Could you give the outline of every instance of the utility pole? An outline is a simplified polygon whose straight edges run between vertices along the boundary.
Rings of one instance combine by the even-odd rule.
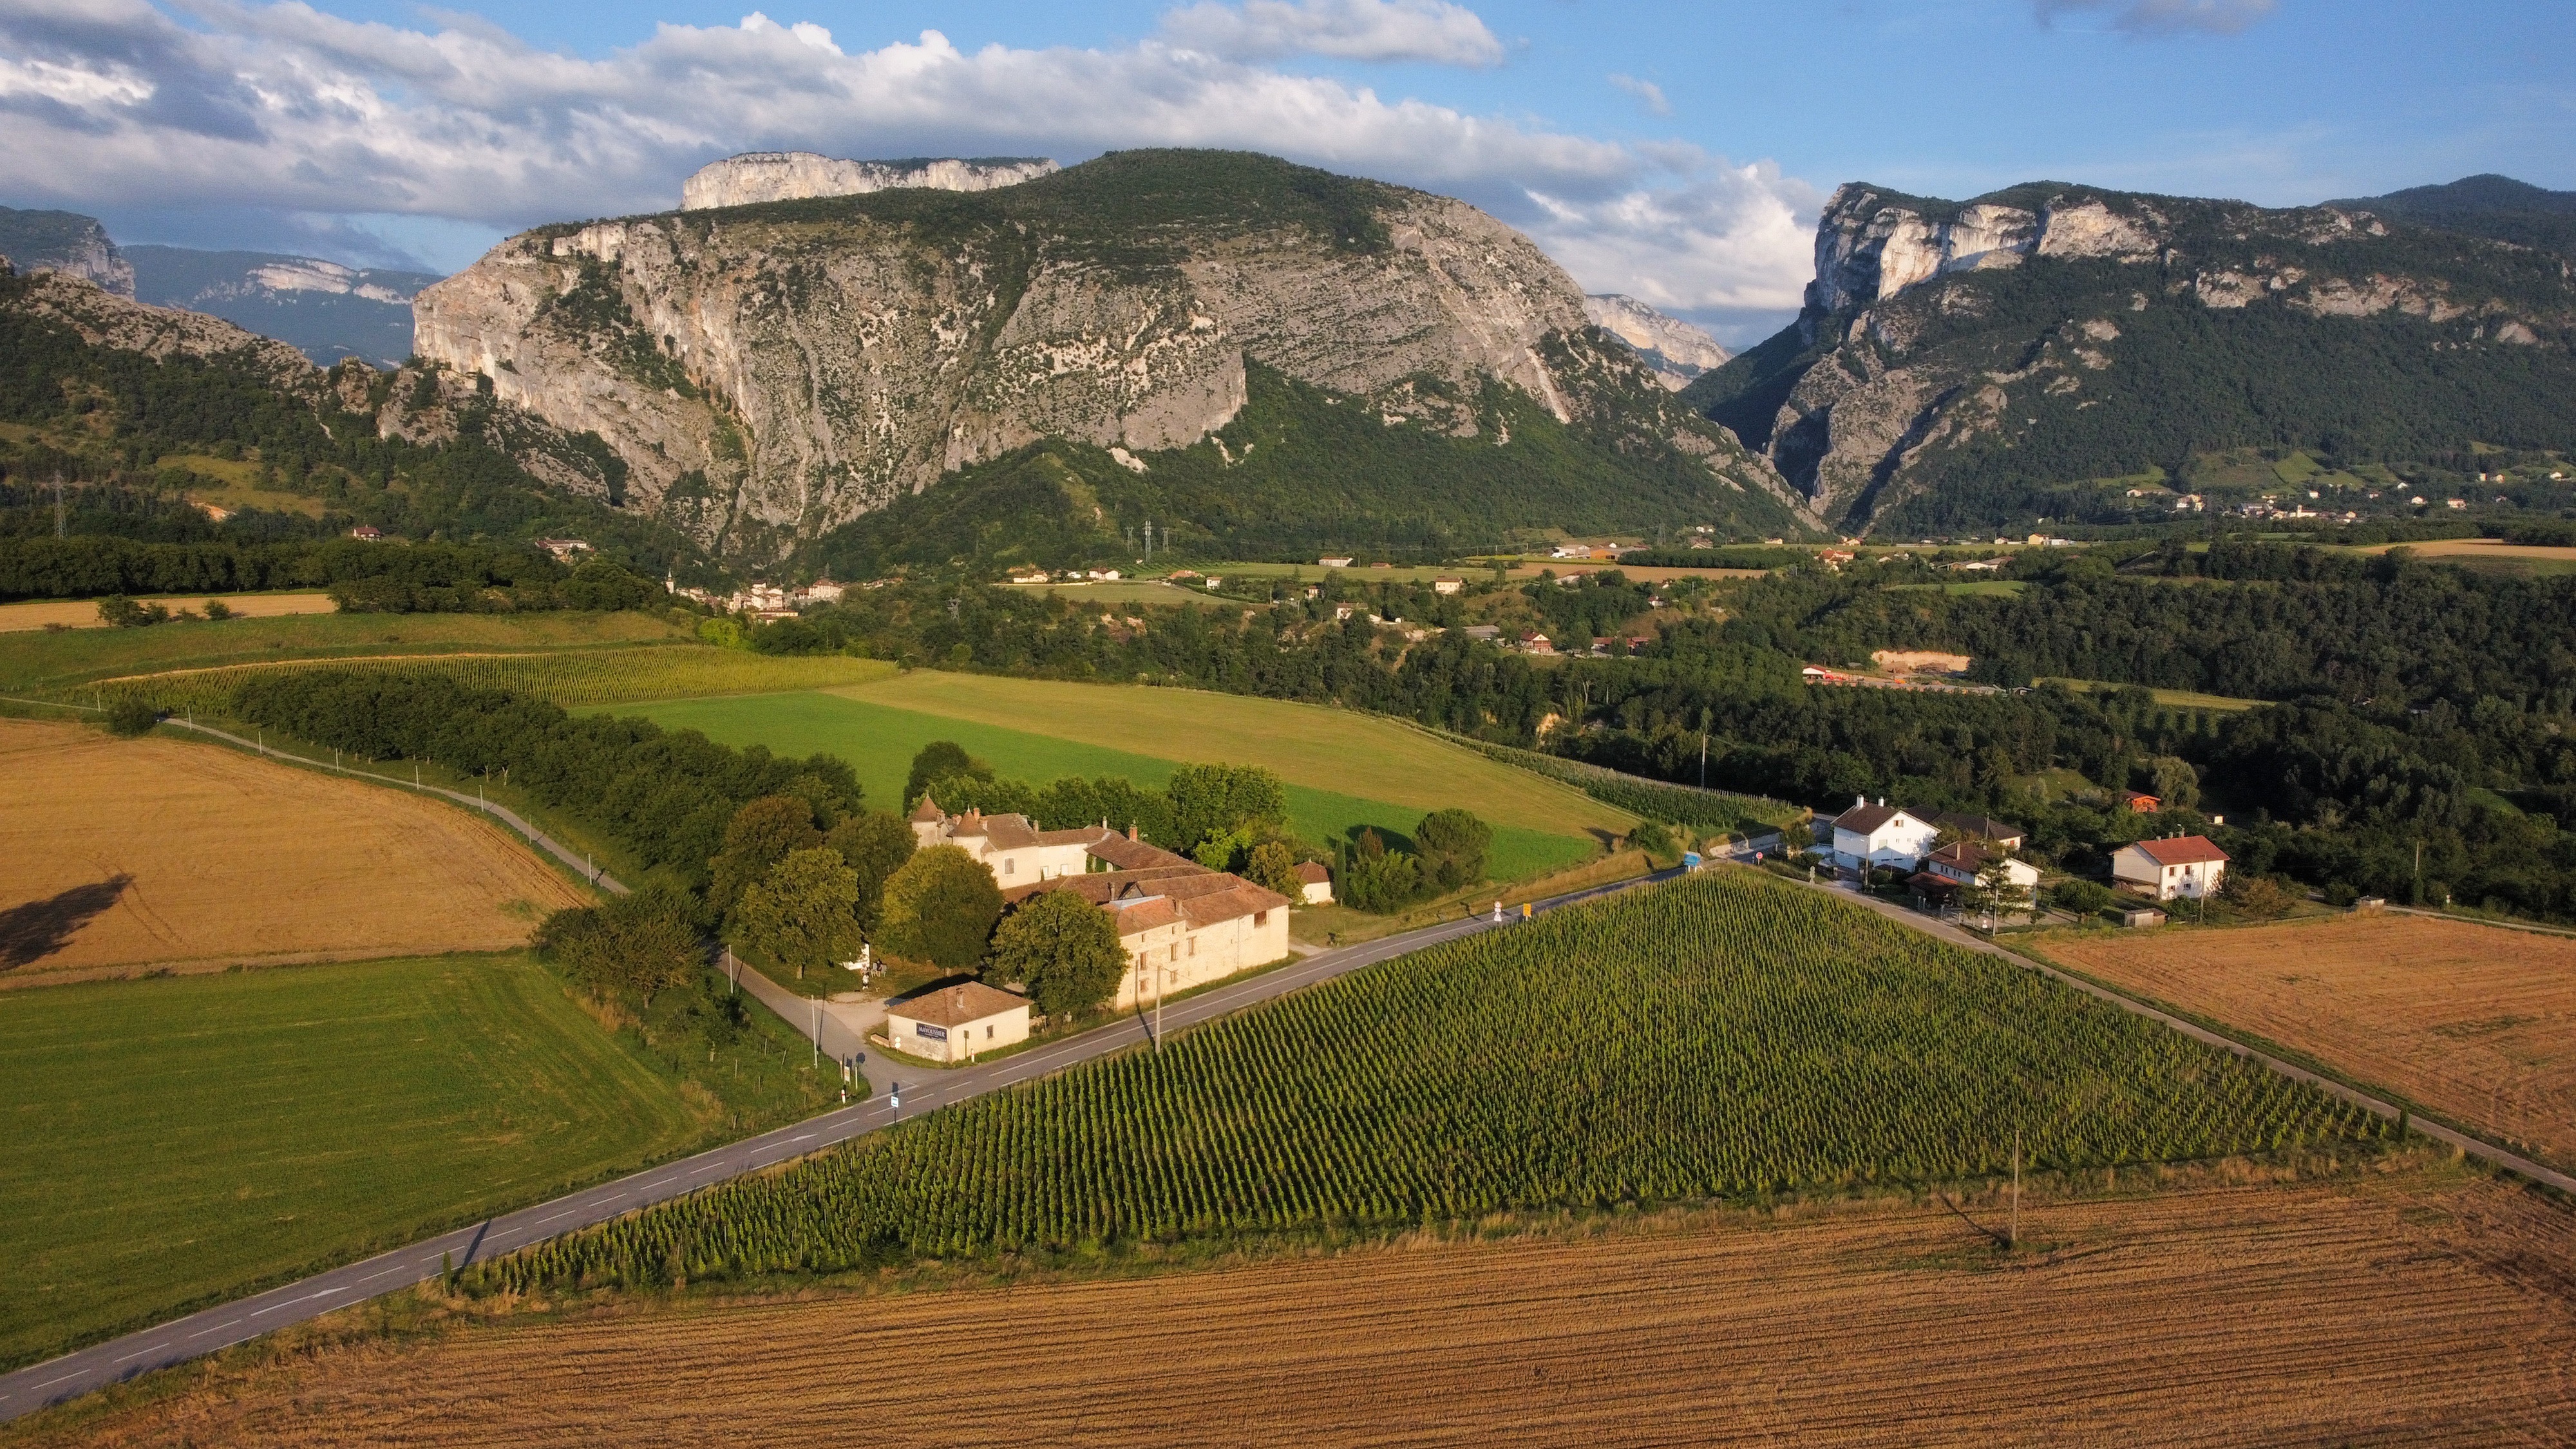
[[[54,519],[56,527],[56,537],[60,539],[66,536],[65,514],[62,477],[57,471],[52,479],[55,496]]]
[[[1162,1044],[1162,1012],[1163,1002],[1168,986],[1168,961],[1163,970],[1156,978],[1157,988],[1153,1027],[1153,1043],[1155,1051],[1158,1055]]]

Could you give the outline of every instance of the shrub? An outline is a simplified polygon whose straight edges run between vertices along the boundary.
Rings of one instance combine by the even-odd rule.
[[[2259,918],[2276,917],[2287,913],[2294,904],[2293,897],[2270,877],[2247,873],[2229,877],[2221,892],[2222,899],[2240,914]]]
[[[2049,893],[2052,904],[2079,917],[2095,915],[2110,907],[2116,899],[2114,892],[2099,883],[2083,880],[2069,880],[2052,887]]]
[[[1302,900],[1303,883],[1297,873],[1298,858],[1295,849],[1283,840],[1270,840],[1253,847],[1243,875],[1254,883],[1296,901]]]
[[[1487,853],[1492,840],[1492,827],[1464,809],[1445,809],[1426,815],[1414,834],[1422,867],[1438,890],[1453,890],[1483,878]]]
[[[139,736],[150,731],[159,721],[159,711],[151,702],[136,694],[120,695],[108,708],[105,721],[111,733],[127,737]]]

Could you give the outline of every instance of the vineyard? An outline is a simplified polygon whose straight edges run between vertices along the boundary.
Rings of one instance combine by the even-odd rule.
[[[2007,1164],[2017,1130],[2035,1167],[2071,1168],[2216,1157],[2380,1136],[2384,1126],[2364,1112],[2017,968],[1951,947],[1813,893],[1735,873],[1687,879],[1430,949],[1210,1025],[1153,1054],[1116,1057],[879,1133],[775,1175],[744,1179],[470,1271],[469,1288],[510,1290],[846,1270],[925,1256],[1084,1249],[1110,1243],[1390,1226],[1520,1208],[1750,1198],[1786,1190],[1935,1182],[1995,1173]]]
[[[81,685],[70,693],[82,703],[139,694],[165,710],[213,715],[228,713],[238,688],[245,680],[320,670],[340,672],[358,669],[408,676],[446,676],[469,688],[500,690],[545,700],[568,709],[673,698],[807,690],[865,682],[893,672],[887,663],[836,656],[771,656],[696,644],[549,652],[480,653],[286,661],[127,676]]]
[[[1747,833],[1763,828],[1786,828],[1800,822],[1807,812],[1780,800],[1647,779],[1578,760],[1444,732],[1439,737],[1477,751],[1493,759],[1571,785],[1595,799],[1631,813],[1679,825]]]

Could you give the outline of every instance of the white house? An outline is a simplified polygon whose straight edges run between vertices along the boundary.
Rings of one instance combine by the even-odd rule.
[[[2000,861],[2008,886],[2019,904],[2032,902],[2040,877],[2037,868],[2011,857],[2003,850],[1968,840],[1935,849],[1926,859],[1920,880],[1938,892],[1976,885],[1986,871]]]
[[[1900,809],[1856,798],[1855,806],[1834,819],[1833,849],[1836,866],[1852,870],[1885,867],[1913,870],[1933,848],[1939,828]]]
[[[1024,815],[985,815],[973,808],[956,817],[947,814],[927,795],[909,818],[919,849],[943,844],[956,845],[989,868],[1003,889],[1081,873],[1089,869],[1089,846],[1107,832],[1097,827],[1058,831],[1040,831]]]
[[[1300,883],[1302,900],[1307,904],[1332,904],[1333,892],[1329,869],[1321,863],[1306,862],[1298,865],[1296,871]]]
[[[2196,899],[2215,893],[2221,888],[2228,856],[2209,839],[2196,835],[2144,840],[2122,847],[2111,856],[2114,885],[2140,890],[2161,901],[2179,896]]]

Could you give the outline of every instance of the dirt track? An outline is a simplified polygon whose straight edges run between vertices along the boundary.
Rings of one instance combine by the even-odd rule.
[[[2305,1052],[2366,1083],[2378,1083],[2553,1165],[2576,1166],[2576,939],[2407,915],[2393,914],[2245,929],[2048,937],[2039,943],[2047,955],[2122,988],[2177,1005]]]
[[[2368,1184],[2216,1187],[2027,1210],[2023,1258],[2006,1266],[1968,1223],[1941,1208],[1849,1208],[1782,1225],[1655,1226],[1586,1241],[1417,1246],[1134,1280],[626,1312],[468,1332],[406,1348],[365,1344],[218,1374],[184,1395],[41,1442],[226,1445],[421,1444],[518,1446],[826,1442],[963,1445],[1278,1445],[2085,1443],[2153,1444],[2542,1443],[2576,1436],[2576,1255],[2566,1211],[2515,1190],[2437,1170]]]
[[[118,740],[81,726],[0,720],[0,986],[164,968],[186,971],[258,963],[505,948],[521,944],[546,912],[579,901],[579,892],[504,832],[457,809],[399,792],[270,764],[220,748],[172,739]]]

